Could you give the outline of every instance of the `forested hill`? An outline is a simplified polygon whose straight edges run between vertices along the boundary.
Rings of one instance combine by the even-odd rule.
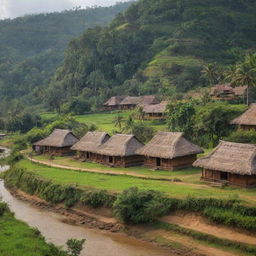
[[[125,13],[117,16],[109,27],[90,29],[77,39],[71,41],[67,50],[64,65],[57,70],[54,81],[46,94],[48,99],[47,106],[54,108],[64,107],[64,109],[68,109],[75,102],[86,99],[90,105],[96,106],[105,100],[108,96],[116,94],[142,94],[163,93],[176,87],[178,91],[183,92],[195,87],[204,85],[206,81],[199,75],[204,63],[216,62],[224,66],[232,64],[240,59],[248,50],[255,50],[256,34],[256,0],[140,0],[129,7]],[[67,100],[72,101],[70,106],[63,103]]]
[[[7,19],[0,21],[0,106],[4,99],[10,104],[10,100],[28,95],[24,103],[37,104],[37,97],[41,92],[40,88],[49,83],[50,77],[54,74],[55,68],[61,64],[64,54],[64,50],[67,46],[69,40],[74,37],[80,35],[90,27],[94,27],[98,25],[105,26],[110,23],[117,14],[126,10],[130,3],[120,3],[111,7],[105,7],[89,8],[84,10],[80,9],[66,11],[59,13],[54,13],[34,15],[30,15],[12,20]],[[3,112],[3,103],[1,109]]]

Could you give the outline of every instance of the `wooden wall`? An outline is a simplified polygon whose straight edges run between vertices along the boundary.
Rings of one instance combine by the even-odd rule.
[[[165,114],[161,113],[154,113],[150,114],[144,114],[144,119],[149,120],[161,120],[166,118]]]
[[[230,185],[232,186],[245,187],[249,188],[252,187],[256,187],[256,175],[251,175],[253,176],[247,175],[242,175],[230,173],[227,173],[227,180],[222,180],[221,177],[221,171],[210,170],[208,169],[203,169],[202,174],[202,178],[207,181],[220,182],[222,183],[225,182]]]
[[[240,125],[239,128],[243,130],[252,130],[250,129],[256,130],[256,124],[255,126],[251,125]]]
[[[176,170],[192,166],[192,164],[197,158],[197,156],[195,155],[190,155],[188,156],[180,157],[172,159],[166,159],[160,158],[160,164],[161,165],[157,166],[157,158],[149,157],[145,157],[144,160],[144,165],[147,167],[155,169],[166,170]]]
[[[116,156],[110,157],[112,156],[100,155],[95,155],[94,160],[92,161],[99,163],[110,166],[117,167],[126,167],[139,166],[143,164],[143,157],[138,155],[124,157]],[[112,159],[112,161],[109,160]]]
[[[59,156],[70,155],[74,152],[72,150],[71,152],[71,147],[61,147],[63,148],[54,147],[40,146],[39,149],[38,153],[46,154],[55,156]]]

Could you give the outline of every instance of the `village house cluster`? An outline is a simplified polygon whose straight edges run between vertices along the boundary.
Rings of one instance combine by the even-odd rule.
[[[133,109],[137,107],[141,107],[144,115],[144,119],[149,120],[160,119],[164,119],[168,103],[167,101],[160,101],[158,97],[154,95],[149,95],[147,96],[115,96],[110,98],[104,105],[104,109],[108,111],[119,110],[128,110]]]
[[[252,144],[235,143],[224,141],[220,141],[219,145],[209,154],[197,159],[198,154],[203,153],[202,149],[185,138],[182,132],[159,132],[145,145],[138,140],[134,135],[118,134],[111,136],[104,132],[88,132],[84,137],[78,140],[70,130],[55,129],[48,137],[34,144],[33,149],[38,153],[62,156],[76,152],[76,159],[82,161],[88,161],[102,164],[113,167],[124,167],[139,166],[143,165],[155,170],[177,170],[193,166],[202,168],[202,179],[208,181],[228,184],[241,187],[251,187],[256,186],[256,145]],[[252,104],[248,110],[239,117],[233,120],[231,123],[237,125],[239,129],[256,129],[256,104]],[[158,106],[156,104],[151,106]]]

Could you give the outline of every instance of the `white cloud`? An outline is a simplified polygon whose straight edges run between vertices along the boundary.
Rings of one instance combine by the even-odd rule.
[[[9,18],[13,18],[27,14],[47,12],[61,11],[67,9],[71,9],[76,6],[80,6],[84,8],[88,6],[92,6],[96,5],[101,6],[107,6],[111,5],[120,0],[0,0],[0,19]],[[121,0],[121,2],[128,1],[126,0]]]

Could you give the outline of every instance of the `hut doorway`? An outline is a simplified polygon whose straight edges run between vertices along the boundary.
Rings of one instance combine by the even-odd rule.
[[[91,158],[90,157],[90,153],[88,151],[86,154],[87,159]]]
[[[113,156],[109,156],[109,163],[113,163]]]
[[[161,158],[156,158],[156,166],[159,167],[161,166]]]
[[[228,179],[228,173],[226,172],[221,172],[221,173],[220,177],[222,181],[223,180],[227,181]]]

